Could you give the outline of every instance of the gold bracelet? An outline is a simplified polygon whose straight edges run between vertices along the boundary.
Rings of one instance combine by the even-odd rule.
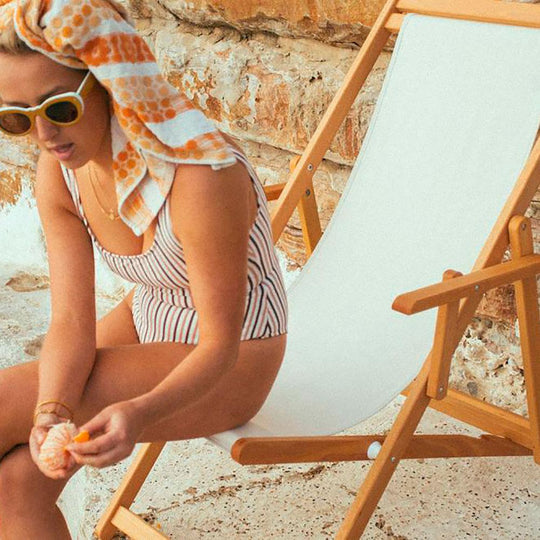
[[[53,410],[48,410],[44,411],[39,411],[34,414],[33,421],[33,425],[37,424],[36,423],[37,418],[41,415],[48,414],[52,414],[60,418],[60,416]]]
[[[35,407],[34,412],[37,413],[40,409],[43,406],[52,404],[59,405],[65,409],[69,414],[72,420],[74,416],[74,415],[70,407],[68,407],[65,403],[55,400],[47,400],[42,402],[41,402]]]

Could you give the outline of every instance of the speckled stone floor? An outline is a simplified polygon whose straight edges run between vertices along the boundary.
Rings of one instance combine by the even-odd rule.
[[[186,540],[211,539],[267,539],[330,538],[334,536],[346,511],[369,468],[369,463],[347,463],[241,467],[224,452],[206,440],[168,443],[133,507],[173,539]],[[521,458],[488,458],[452,460],[409,460],[401,463],[369,524],[364,537],[370,539],[540,539],[540,469],[529,457]],[[28,272],[19,274],[12,268],[0,267],[0,368],[33,359],[39,349],[41,337],[46,331],[49,311],[47,281]],[[59,503],[67,518],[74,538],[84,540],[92,538],[92,531],[98,516],[106,505],[128,464],[128,460],[106,470],[88,469],[80,471],[67,486]],[[429,411],[421,423],[420,432],[479,434],[478,431],[434,411]],[[352,429],[348,433],[384,433],[389,428],[401,402],[399,398],[365,423]],[[103,313],[115,303],[116,299],[104,296],[98,299],[98,312]]]

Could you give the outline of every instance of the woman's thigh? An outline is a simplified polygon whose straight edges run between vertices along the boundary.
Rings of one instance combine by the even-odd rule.
[[[271,388],[280,366],[285,343],[285,335],[275,338],[242,342],[237,363],[209,392],[165,420],[147,428],[143,434],[141,441],[164,440],[179,440],[205,436],[229,429],[248,421],[259,409]],[[95,365],[85,390],[81,404],[75,416],[75,424],[81,425],[109,404],[130,399],[150,391],[157,385],[193,350],[194,346],[180,343],[163,342],[99,348]]]
[[[238,360],[234,367],[218,382],[214,388],[197,400],[160,423],[147,427],[140,442],[148,442],[158,440],[180,440],[207,436],[234,428],[250,420],[262,406],[277,376],[285,350],[286,335],[261,340],[243,341],[240,345]]]
[[[193,350],[193,346],[180,343],[160,343],[138,344],[129,306],[123,302],[98,323],[98,347],[95,363],[74,419],[76,424],[81,425],[106,406],[119,401],[130,399],[150,391],[160,382]],[[272,385],[279,368],[285,344],[285,335],[274,338],[242,342],[238,361],[235,366],[210,392],[166,420],[148,428],[144,434],[143,440],[172,440],[199,437],[228,429],[249,419],[260,407]],[[0,389],[8,391],[1,399],[4,409],[2,435],[8,435],[4,440],[9,441],[7,448],[0,442],[0,455],[13,446],[24,443],[28,440],[33,410],[37,398],[38,362],[31,362],[0,372]]]
[[[97,348],[138,343],[139,339],[135,327],[131,308],[134,291],[133,289],[120,303],[97,322],[96,327],[96,344]]]

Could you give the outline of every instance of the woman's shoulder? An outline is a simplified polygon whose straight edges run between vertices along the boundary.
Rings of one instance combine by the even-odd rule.
[[[64,172],[58,160],[46,152],[41,152],[37,162],[35,186],[35,195],[38,208],[49,207],[65,208],[72,212],[74,211],[73,201],[65,180]]]
[[[64,175],[60,163],[46,152],[42,151],[39,156],[37,162],[35,187],[36,193],[36,197],[44,197],[51,191],[57,191],[63,186],[65,186]]]
[[[171,201],[186,203],[199,200],[201,204],[207,199],[220,198],[226,193],[236,193],[239,197],[242,192],[247,193],[250,189],[249,175],[245,166],[238,160],[235,164],[217,170],[205,165],[185,164],[179,164],[176,168],[175,176],[170,194]]]
[[[243,183],[247,185],[245,175],[249,179],[245,165],[241,162],[246,160],[244,153],[235,141],[227,134],[220,132],[223,137],[237,158],[236,163],[223,168],[215,169],[209,165],[189,164],[183,163],[177,164],[171,194],[174,199],[177,195],[177,192],[192,191],[199,195],[206,193],[211,196],[216,190],[234,188],[235,178],[237,183]],[[222,181],[216,183],[216,180]]]
[[[206,218],[208,224],[213,223],[216,227],[224,217],[231,212],[237,213],[239,223],[246,215],[250,224],[256,212],[257,206],[249,174],[243,163],[239,159],[235,164],[216,170],[209,166],[186,164],[179,164],[176,169],[174,181],[169,196],[170,214],[175,234],[179,235],[181,229],[191,228],[202,222]]]

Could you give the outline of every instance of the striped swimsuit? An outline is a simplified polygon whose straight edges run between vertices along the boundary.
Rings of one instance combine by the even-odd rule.
[[[198,315],[191,296],[188,275],[182,245],[173,233],[170,215],[170,203],[168,197],[157,215],[157,223],[153,245],[140,255],[118,255],[105,250],[96,239],[84,214],[76,179],[73,171],[62,166],[64,177],[80,217],[87,229],[97,250],[112,271],[135,285],[132,310],[134,323],[141,343],[168,341],[196,344],[199,338]],[[249,235],[247,293],[241,340],[265,338],[287,333],[287,303],[282,275],[273,246],[271,228],[264,190],[253,169],[244,156],[235,150],[235,155],[247,168],[255,189],[258,208],[256,218]]]

